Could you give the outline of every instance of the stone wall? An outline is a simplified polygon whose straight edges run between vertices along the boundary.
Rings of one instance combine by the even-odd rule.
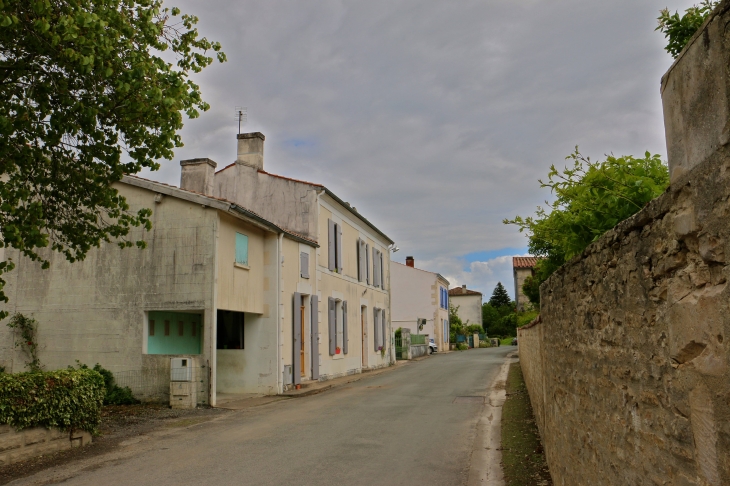
[[[553,477],[556,485],[673,484],[730,484],[730,392],[728,340],[730,336],[730,291],[725,256],[730,250],[730,155],[721,151],[672,185],[671,189],[638,214],[623,223],[590,246],[582,256],[560,269],[541,288],[541,322],[518,331],[520,358]]]
[[[727,255],[730,251],[730,135],[728,91],[730,51],[725,28],[730,22],[730,0],[724,0],[663,79],[662,91],[672,187],[639,213],[607,233],[581,255],[561,268],[541,288],[541,320],[518,331],[520,358],[555,485],[606,485],[629,484],[717,485],[730,484],[730,323]]]
[[[9,464],[39,456],[86,445],[92,442],[91,434],[84,431],[64,432],[58,429],[50,429],[39,427],[17,431],[9,425],[0,425],[0,466]]]

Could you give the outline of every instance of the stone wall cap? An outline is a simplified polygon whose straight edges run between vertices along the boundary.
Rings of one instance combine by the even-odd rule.
[[[201,164],[206,163],[214,168],[218,167],[216,162],[208,158],[196,158],[183,160],[180,163],[181,166],[193,165],[197,165]]]
[[[252,132],[250,133],[245,133],[239,134],[237,135],[237,139],[247,139],[258,138],[262,140],[265,140],[265,136],[260,132]]]

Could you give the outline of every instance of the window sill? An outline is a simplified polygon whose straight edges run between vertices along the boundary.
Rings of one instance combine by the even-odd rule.
[[[235,262],[234,263],[234,267],[246,270],[250,270],[250,267],[247,265],[241,263]]]

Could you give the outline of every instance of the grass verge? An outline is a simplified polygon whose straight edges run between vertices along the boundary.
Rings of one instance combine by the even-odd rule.
[[[541,441],[519,362],[510,364],[506,386],[506,400],[503,406],[501,423],[502,445],[502,461],[506,486],[545,486],[553,484],[550,475]]]

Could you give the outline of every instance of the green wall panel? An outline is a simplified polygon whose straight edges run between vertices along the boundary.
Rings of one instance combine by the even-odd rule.
[[[149,311],[146,331],[148,336],[147,347],[147,354],[200,354],[201,350],[202,318],[201,314],[159,311]],[[169,334],[165,335],[166,322],[169,322]],[[182,337],[180,333],[180,323],[182,323]]]

